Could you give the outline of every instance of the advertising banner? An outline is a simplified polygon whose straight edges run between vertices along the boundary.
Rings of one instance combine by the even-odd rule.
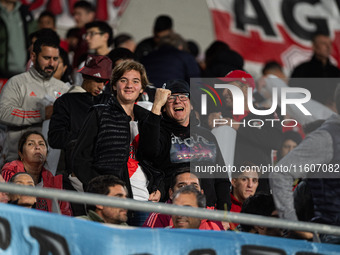
[[[312,35],[317,31],[322,31],[330,34],[332,40],[333,51],[331,61],[337,66],[340,59],[340,29],[339,14],[340,6],[339,1],[333,0],[306,0],[302,1],[288,0],[278,0],[274,1],[260,0],[207,0],[210,9],[212,14],[216,38],[228,44],[230,48],[241,54],[246,61],[254,65],[258,65],[265,62],[274,60],[285,66],[289,73],[298,64],[309,59],[312,55],[311,44]]]
[[[152,254],[156,255],[163,254],[295,254],[299,251],[320,253],[330,255],[340,254],[338,246],[313,243],[288,239],[260,236],[261,235],[229,232],[194,230],[156,229],[109,227],[105,225],[65,216],[28,209],[6,204],[0,204],[0,254],[28,254],[33,255],[37,254],[70,255],[103,254]],[[249,253],[256,251],[265,251],[268,253]]]

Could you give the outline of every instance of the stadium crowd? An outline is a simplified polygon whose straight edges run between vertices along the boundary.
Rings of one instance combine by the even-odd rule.
[[[311,60],[295,68],[290,77],[285,74],[280,64],[273,61],[264,63],[262,77],[257,81],[245,70],[243,57],[222,41],[213,41],[205,52],[203,61],[198,58],[200,49],[196,43],[186,39],[175,31],[174,21],[170,16],[162,15],[155,19],[152,36],[137,43],[131,34],[114,35],[112,27],[104,21],[95,20],[94,5],[83,0],[75,2],[73,12],[76,27],[70,29],[62,40],[56,31],[56,17],[50,12],[44,10],[36,21],[26,6],[19,1],[0,0],[0,37],[5,39],[0,42],[0,78],[6,82],[0,90],[0,155],[1,181],[31,186],[71,190],[146,201],[253,214],[340,226],[340,188],[337,175],[314,176],[309,174],[310,167],[320,164],[336,170],[340,163],[340,89],[334,84],[313,83],[306,87],[311,93],[311,101],[319,111],[311,114],[318,119],[286,124],[295,117],[294,110],[283,116],[277,111],[263,115],[254,113],[253,108],[264,111],[272,106],[271,90],[276,87],[304,87],[295,78],[340,78],[340,70],[330,62],[331,40],[328,34],[318,31],[312,39],[313,55]],[[104,206],[59,202],[59,208],[49,199],[0,193],[1,202],[47,211],[104,223],[156,228],[192,228],[222,231],[242,231],[266,235],[313,240],[313,233],[293,231],[156,213],[148,213]],[[196,94],[199,88],[190,83],[190,78],[217,78],[231,84],[235,89],[216,89],[221,97],[221,105],[215,106],[208,100],[208,114],[201,114],[201,104]],[[227,153],[233,153],[232,165],[238,170],[232,173],[196,173],[195,166],[222,166],[231,163],[226,161]],[[265,165],[286,166],[301,166],[298,171],[264,173],[255,169]],[[245,107],[243,114],[236,114],[235,90],[240,92],[244,101],[238,103]],[[320,235],[321,241],[340,244],[340,236]],[[226,134],[220,137],[213,132],[221,126],[226,126],[235,138]],[[234,143],[232,152],[222,148],[221,143]],[[253,96],[253,107],[249,106],[249,89]],[[321,109],[329,115],[318,114]]]

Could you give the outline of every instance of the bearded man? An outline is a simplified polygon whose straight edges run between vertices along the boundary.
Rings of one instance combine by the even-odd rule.
[[[5,161],[11,161],[17,159],[17,148],[18,140],[25,131],[29,129],[36,129],[41,132],[41,125],[44,120],[50,119],[53,111],[53,101],[64,93],[68,91],[69,87],[64,83],[54,78],[53,75],[57,69],[59,62],[59,46],[57,41],[49,37],[42,37],[35,42],[31,58],[33,65],[28,71],[12,77],[5,85],[0,95],[0,123],[5,124],[8,130],[7,139],[9,151]]]

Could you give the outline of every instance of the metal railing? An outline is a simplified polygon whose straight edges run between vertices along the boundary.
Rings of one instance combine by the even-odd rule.
[[[162,203],[143,202],[131,199],[124,199],[95,194],[85,193],[80,192],[55,189],[34,187],[11,184],[12,183],[0,183],[0,192],[5,192],[33,196],[55,200],[57,200],[96,205],[102,205],[123,208],[136,211],[155,212],[172,215],[173,214],[219,221],[236,222],[249,225],[254,225],[293,230],[327,234],[340,235],[340,227],[336,226],[321,224],[287,220],[248,214],[227,212],[228,211],[212,210],[180,206]]]

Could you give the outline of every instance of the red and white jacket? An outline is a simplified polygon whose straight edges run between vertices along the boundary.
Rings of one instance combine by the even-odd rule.
[[[63,185],[62,183],[63,179],[62,175],[53,176],[51,172],[43,167],[41,173],[43,184],[43,188],[63,189]],[[15,173],[22,172],[26,172],[23,163],[19,160],[15,160],[4,165],[2,169],[1,174],[5,181],[8,182]],[[52,207],[52,200],[43,198],[37,198],[36,209],[51,212],[55,212]],[[60,210],[63,215],[67,215],[72,216],[72,211],[69,202],[63,201],[59,201]]]

